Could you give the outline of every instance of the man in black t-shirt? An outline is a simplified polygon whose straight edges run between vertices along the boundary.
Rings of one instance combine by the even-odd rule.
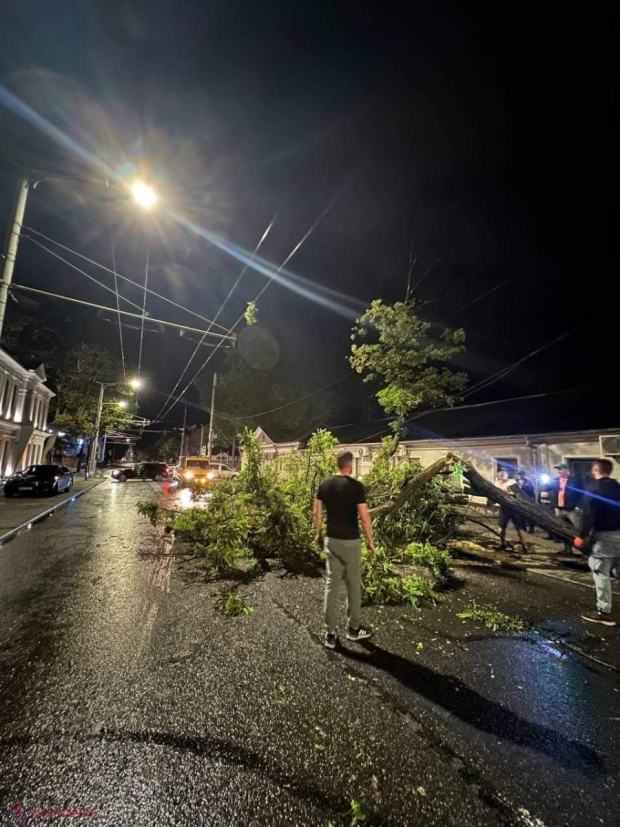
[[[324,615],[326,627],[325,644],[327,648],[334,649],[338,643],[338,636],[336,631],[339,582],[344,572],[347,589],[348,623],[347,639],[357,641],[369,638],[373,632],[360,625],[361,605],[361,568],[362,564],[360,534],[358,520],[361,520],[369,551],[374,552],[374,544],[371,520],[366,502],[363,484],[351,477],[353,461],[352,452],[345,452],[337,457],[338,473],[324,480],[320,485],[314,505],[313,520],[317,541],[320,541],[324,507],[327,513],[327,529],[323,547],[327,557],[327,574],[324,604]]]

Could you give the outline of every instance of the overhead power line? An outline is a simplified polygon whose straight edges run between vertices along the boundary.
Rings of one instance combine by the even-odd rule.
[[[137,319],[143,319],[142,315],[122,310],[118,311],[114,308],[107,307],[102,305],[47,291],[13,283],[10,289],[16,289],[67,301],[109,312],[113,314],[117,313]],[[199,333],[204,333],[204,331],[199,329],[168,321],[154,318],[149,316],[148,320],[154,323],[159,324],[177,329]],[[210,332],[209,335],[220,340],[218,346],[225,342],[234,340],[234,336]]]
[[[95,283],[102,288],[115,295],[118,300],[118,295],[115,290],[109,287],[104,283],[95,278],[83,270],[56,253],[35,239],[22,233],[21,239],[22,238],[31,242],[55,258],[61,261],[69,267]],[[125,297],[121,297],[125,301],[132,306],[139,310],[141,309],[141,306]]]
[[[448,314],[438,321],[442,323],[468,308],[514,280],[519,276],[523,275],[523,271],[520,271],[507,279],[496,285],[454,311]]]
[[[256,303],[272,283],[276,277],[299,250],[314,231],[335,205],[342,194],[341,191],[329,204],[322,212],[282,262],[253,300]],[[184,395],[200,373],[201,373],[218,350],[217,346],[198,370],[190,381],[184,388],[179,396],[168,407],[163,415],[167,416],[176,404]],[[245,317],[242,313],[230,330],[233,332]]]
[[[34,233],[36,235],[97,267],[105,271],[114,275],[115,271],[67,246],[47,236],[31,227],[24,227],[24,229]],[[214,324],[213,321],[163,295],[149,288],[147,293],[156,297],[200,319],[208,324],[213,324],[220,329],[230,333],[229,329],[219,324]],[[119,273],[116,274],[118,278],[129,283],[143,291],[144,285]]]
[[[478,383],[464,393],[461,398],[465,399],[475,393],[486,388],[500,380],[517,368],[525,362],[552,346],[560,342],[590,322],[588,319],[557,337],[532,351],[486,379]],[[428,409],[420,412],[401,424],[406,425],[416,420],[431,413],[436,413],[460,408],[462,406],[442,406]],[[373,434],[366,439],[368,439],[385,434],[390,432],[388,428]]]
[[[175,392],[179,386],[204,341],[205,333],[194,349],[173,388],[160,410],[158,416],[159,417],[170,401],[174,396]],[[241,271],[237,279],[215,315],[214,323],[216,321],[234,291],[240,282],[248,268],[247,264]],[[252,255],[256,255],[269,234],[275,221],[275,215],[259,240]],[[207,328],[210,332],[211,327]]]

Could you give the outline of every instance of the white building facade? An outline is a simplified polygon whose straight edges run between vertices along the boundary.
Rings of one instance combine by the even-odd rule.
[[[533,480],[539,480],[543,474],[554,475],[554,466],[565,462],[575,478],[585,479],[593,461],[606,456],[614,462],[614,477],[620,480],[620,428],[610,429],[507,436],[448,439],[405,440],[401,442],[392,460],[395,465],[416,458],[425,468],[451,452],[469,463],[489,481],[495,481],[499,468],[504,468],[514,475],[517,469],[524,469]],[[337,446],[337,451],[350,450],[354,457],[354,475],[362,478],[369,470],[380,449],[380,442],[368,443],[342,443]],[[275,461],[288,453],[302,450],[302,442],[274,443],[260,427],[255,433],[265,462]]]
[[[55,395],[46,385],[45,366],[41,365],[35,370],[27,370],[7,353],[0,348],[0,478],[4,479],[24,467],[42,462],[44,458],[46,441],[50,436],[47,430],[47,424],[50,401]]]

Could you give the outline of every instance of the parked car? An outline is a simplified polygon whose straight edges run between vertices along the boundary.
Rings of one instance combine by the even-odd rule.
[[[111,478],[123,483],[129,479],[139,478],[144,480],[151,479],[158,481],[165,479],[168,475],[168,470],[166,462],[146,462],[138,465],[125,467],[112,471]]]
[[[4,485],[4,495],[9,498],[18,494],[51,495],[70,491],[73,486],[73,475],[70,469],[65,466],[51,464],[47,465],[33,465],[26,468],[7,479]]]

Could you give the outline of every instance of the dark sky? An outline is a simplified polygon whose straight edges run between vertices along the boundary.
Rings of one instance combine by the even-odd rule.
[[[377,296],[391,302],[404,296],[410,247],[418,257],[413,281],[441,257],[416,291],[431,319],[466,327],[469,348],[463,363],[476,382],[580,323],[588,323],[559,346],[548,349],[475,401],[603,383],[618,373],[601,360],[616,362],[617,275],[610,193],[615,179],[612,60],[615,23],[589,19],[587,8],[578,19],[546,4],[319,2],[96,0],[7,0],[0,37],[0,82],[97,158],[116,170],[134,162],[158,185],[171,208],[251,250],[275,213],[277,220],[262,253],[278,264],[338,193],[341,197],[289,265],[295,273],[366,303]],[[109,265],[111,213],[120,272],[142,280],[148,232],[152,233],[149,286],[211,318],[239,272],[240,265],[160,214],[148,221],[120,197],[109,201],[101,185],[44,180],[30,198],[26,224]],[[303,393],[346,373],[350,320],[274,283],[259,304],[259,322],[280,340],[280,366]],[[0,113],[0,157],[41,169],[101,180],[100,172],[5,110]],[[104,302],[115,299],[25,241],[20,251],[15,281]],[[172,333],[148,335],[143,365],[154,392],[145,403],[153,416],[160,397],[154,393],[170,390],[192,347]],[[561,426],[570,408],[572,425],[612,424],[616,407],[599,392],[557,398],[548,427]],[[232,324],[266,279],[250,271],[220,320]],[[150,312],[191,324],[191,318],[154,301]],[[6,205],[14,167],[0,160],[0,180]],[[135,368],[138,345],[136,332],[126,331],[127,362]],[[460,307],[514,275],[509,284],[461,312]],[[519,431],[521,417],[501,409]],[[140,304],[140,291],[125,294]]]

